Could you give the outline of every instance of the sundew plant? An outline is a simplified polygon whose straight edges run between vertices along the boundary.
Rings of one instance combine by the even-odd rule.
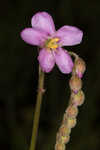
[[[35,150],[37,134],[38,127],[39,121],[40,111],[43,94],[45,93],[44,85],[44,81],[45,73],[47,73],[51,72],[55,65],[56,64],[61,72],[62,73],[67,75],[67,74],[71,73],[71,77],[69,81],[69,85],[71,92],[71,94],[69,100],[69,104],[65,111],[62,121],[61,126],[60,126],[56,136],[55,150],[65,150],[65,144],[69,143],[70,138],[71,130],[76,125],[78,112],[78,106],[80,106],[83,104],[85,97],[84,93],[82,90],[82,78],[85,71],[86,67],[84,60],[81,58],[75,53],[67,50],[62,47],[65,46],[71,46],[76,45],[81,43],[83,35],[83,32],[79,29],[77,27],[66,25],[62,27],[56,31],[54,23],[52,17],[46,12],[38,12],[32,17],[31,22],[32,27],[28,28],[25,28],[20,34],[22,39],[27,43],[36,46],[38,46],[39,50],[38,56],[39,66],[38,92],[37,95],[36,107],[34,115],[34,120],[33,125],[32,136],[29,150]],[[73,56],[74,60],[72,58]]]

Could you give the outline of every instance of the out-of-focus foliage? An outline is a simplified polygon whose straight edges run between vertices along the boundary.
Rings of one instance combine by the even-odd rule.
[[[77,126],[72,130],[71,139],[70,143],[67,145],[68,149],[73,150],[99,150],[100,143],[100,111],[99,107],[100,103],[100,39],[100,1],[98,0],[54,0],[14,0],[6,0],[1,2],[0,7],[0,149],[7,150],[27,150],[30,142],[31,133],[32,127],[32,123],[36,99],[38,73],[37,48],[32,46],[28,45],[21,40],[20,35],[20,31],[26,27],[31,26],[30,22],[32,15],[39,11],[47,11],[53,16],[57,29],[61,26],[68,24],[69,25],[73,25],[79,27],[84,33],[83,41],[80,45],[72,47],[66,47],[66,49],[71,50],[75,52],[81,56],[86,62],[87,66],[87,70],[84,76],[83,83],[83,88],[86,95],[86,99],[84,105],[80,108],[80,112],[78,116]],[[60,125],[65,108],[66,109],[70,92],[69,90],[68,81],[71,75],[64,75],[55,67],[52,73],[46,74],[45,83],[46,92],[44,96],[41,112],[40,121],[37,144],[37,150],[53,150],[54,148],[56,133]]]

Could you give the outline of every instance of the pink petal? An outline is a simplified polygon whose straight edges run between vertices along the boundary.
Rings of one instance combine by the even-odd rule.
[[[39,62],[41,67],[44,72],[50,72],[54,66],[55,62],[54,57],[51,51],[49,52],[45,49],[41,49],[38,57]]]
[[[53,34],[55,32],[55,28],[53,20],[51,16],[46,12],[40,12],[38,13],[37,13],[33,16],[31,21],[32,27],[34,27],[42,30],[48,33],[49,34]]]
[[[83,32],[77,28],[72,26],[64,26],[57,31],[55,36],[60,38],[61,40],[61,44],[64,46],[69,46],[79,44],[82,40]]]
[[[31,28],[28,28],[24,29],[21,33],[21,38],[27,43],[32,45],[36,45],[41,46],[47,37],[46,33],[42,31],[35,29]]]
[[[73,67],[73,63],[71,58],[67,51],[61,48],[59,48],[57,52],[55,54],[55,59],[56,63],[61,71],[63,73],[67,74],[71,72]]]

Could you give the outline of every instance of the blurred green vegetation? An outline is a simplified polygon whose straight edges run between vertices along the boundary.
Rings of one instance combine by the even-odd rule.
[[[66,24],[76,26],[83,30],[84,34],[83,41],[81,45],[70,47],[66,47],[66,49],[71,50],[75,52],[81,56],[86,62],[87,66],[87,70],[84,76],[83,83],[83,87],[86,97],[84,105],[80,108],[80,112],[78,116],[77,126],[72,130],[71,140],[67,146],[69,150],[99,150],[100,142],[100,75],[100,7],[100,0],[76,0],[78,1],[72,0],[31,0],[6,0],[1,2],[0,7],[0,75],[0,149],[7,150],[27,150],[30,142],[32,126],[33,115],[36,101],[38,73],[37,48],[29,45],[25,43],[21,40],[20,35],[21,30],[31,25],[30,21],[32,16],[39,11],[47,11],[53,16],[55,24],[57,29]],[[56,134],[61,122],[63,114],[67,106],[70,92],[69,90],[68,81],[71,75],[64,75],[60,72],[56,66],[50,74],[46,74],[45,83],[46,92],[44,96],[41,112],[39,128],[37,143],[37,150],[53,150],[55,142]]]

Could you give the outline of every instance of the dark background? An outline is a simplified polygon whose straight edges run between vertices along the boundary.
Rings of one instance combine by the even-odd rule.
[[[52,15],[57,29],[64,25],[71,25],[79,27],[84,33],[83,41],[81,45],[70,47],[66,47],[66,49],[74,51],[84,59],[87,65],[87,69],[84,75],[83,82],[83,89],[86,95],[85,102],[79,109],[79,113],[78,117],[77,126],[72,130],[71,139],[67,147],[71,150],[99,150],[100,142],[100,0],[33,0],[6,0],[0,2],[0,149],[7,150],[28,150],[29,145],[31,136],[32,124],[33,117],[36,100],[37,88],[38,70],[37,51],[37,47],[34,47],[27,44],[20,38],[20,32],[26,27],[31,27],[31,18],[36,12],[41,11],[46,11]],[[53,150],[54,148],[56,133],[60,125],[62,118],[64,112],[67,106],[70,92],[68,82],[70,75],[65,75],[60,72],[56,66],[55,67],[52,72],[45,75],[45,84],[46,92],[44,96],[42,105],[39,128],[36,150]]]

